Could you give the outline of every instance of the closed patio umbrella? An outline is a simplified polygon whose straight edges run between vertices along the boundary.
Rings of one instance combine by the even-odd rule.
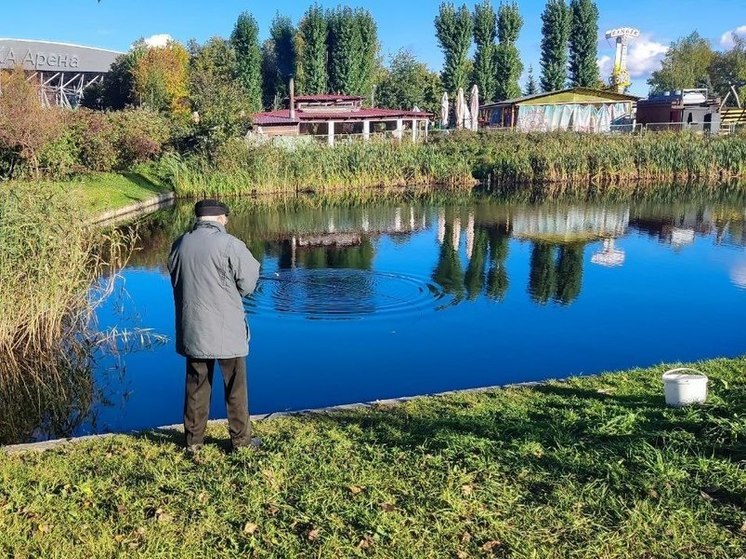
[[[474,132],[478,130],[478,123],[479,101],[479,94],[478,87],[475,83],[471,89],[470,95],[471,117],[472,117],[471,128]]]
[[[448,119],[449,113],[448,96],[447,92],[444,91],[441,102],[441,124],[442,128],[448,128],[449,121]]]

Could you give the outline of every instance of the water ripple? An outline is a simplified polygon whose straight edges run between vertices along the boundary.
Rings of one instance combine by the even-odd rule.
[[[440,287],[426,279],[404,274],[346,268],[328,268],[320,269],[297,268],[289,270],[282,270],[260,280],[259,288],[246,304],[247,311],[251,314],[265,315],[270,314],[287,314],[306,319],[319,320],[359,319],[365,317],[391,317],[417,315],[442,308],[446,295]]]

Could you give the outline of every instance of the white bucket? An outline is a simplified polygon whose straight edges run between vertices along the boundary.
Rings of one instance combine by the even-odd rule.
[[[707,395],[707,389],[708,377],[702,373],[696,370],[688,368],[676,368],[663,373],[662,378],[664,385],[665,401],[667,405],[676,407],[705,402]]]

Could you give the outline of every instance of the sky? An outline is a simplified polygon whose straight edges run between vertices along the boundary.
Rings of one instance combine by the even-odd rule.
[[[242,11],[250,11],[259,23],[262,39],[266,38],[272,18],[277,12],[290,16],[295,24],[312,1],[202,0],[54,0],[1,0],[3,9],[0,30],[0,37],[59,41],[124,51],[137,39],[167,34],[183,43],[192,38],[202,42],[213,36],[229,36],[237,16]],[[633,79],[632,94],[645,95],[648,89],[646,80],[657,67],[670,42],[696,30],[718,49],[727,48],[733,31],[746,38],[746,0],[596,0],[600,12],[599,31],[620,27],[636,27],[642,35],[630,45],[629,66]],[[346,5],[367,8],[377,20],[384,61],[403,47],[411,51],[434,70],[441,70],[442,54],[435,39],[433,22],[438,10],[439,0],[347,0]],[[518,43],[525,69],[532,65],[537,79],[540,73],[541,14],[546,0],[518,0],[524,24]],[[615,46],[601,36],[599,42],[599,60],[604,80],[610,74]],[[324,6],[333,7],[343,2],[335,0],[319,2]],[[477,2],[470,0],[467,5],[472,6]]]

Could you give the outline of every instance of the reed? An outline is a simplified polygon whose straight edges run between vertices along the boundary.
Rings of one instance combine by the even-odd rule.
[[[44,189],[15,184],[2,187],[0,203],[0,322],[0,383],[37,376],[48,380],[56,375],[55,371],[78,366],[80,356],[85,354],[86,332],[91,322],[95,305],[107,287],[112,265],[123,260],[131,241],[123,231],[103,232],[86,224],[86,216],[75,206],[75,199],[60,188],[51,187]]]
[[[548,195],[627,191],[665,183],[718,183],[746,177],[746,138],[742,136],[707,136],[693,133],[661,132],[630,135],[610,135],[570,133],[532,134],[486,132],[478,134],[462,133],[440,136],[425,144],[381,140],[368,142],[341,143],[333,148],[315,143],[297,145],[293,147],[268,144],[251,146],[243,142],[228,144],[211,160],[197,156],[167,155],[158,166],[158,173],[182,197],[300,192],[361,191],[384,187],[441,185],[468,190],[477,181],[508,191],[523,190],[527,187]]]

